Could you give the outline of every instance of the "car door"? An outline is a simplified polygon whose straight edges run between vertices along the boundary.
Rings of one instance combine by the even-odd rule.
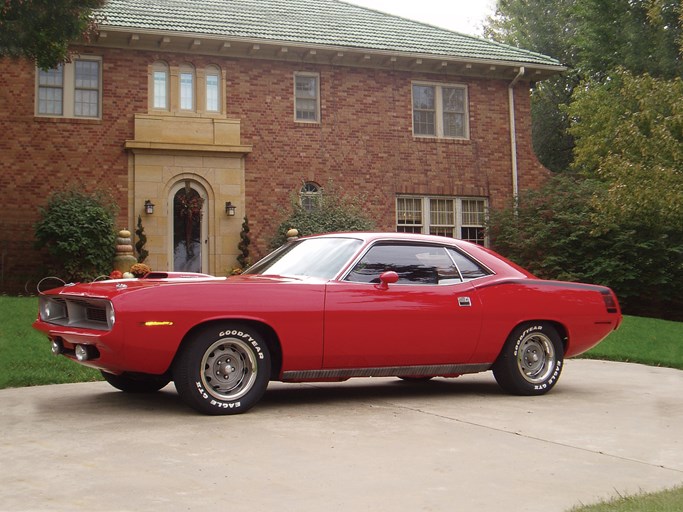
[[[325,369],[428,365],[468,362],[476,347],[479,338],[482,316],[481,305],[471,284],[463,279],[448,250],[440,245],[395,242],[378,242],[370,248],[342,280],[329,282],[326,289],[325,307],[323,364]],[[380,275],[387,271],[397,272],[399,280],[384,287],[380,282]]]

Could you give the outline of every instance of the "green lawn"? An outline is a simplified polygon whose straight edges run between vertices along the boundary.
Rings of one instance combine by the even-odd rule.
[[[30,327],[37,315],[38,301],[36,297],[14,297],[0,296],[0,316],[3,320],[0,324],[0,389],[13,387],[100,380],[100,373],[95,370],[76,364],[65,358],[52,356],[49,342],[45,336]]]
[[[34,297],[12,297],[0,296],[0,352],[0,388],[101,380],[99,372],[74,363],[63,357],[55,357],[51,355],[49,343],[45,337],[30,327],[37,314],[38,300]],[[683,323],[665,321],[655,319],[626,316],[620,329],[582,357],[632,362],[683,369]],[[664,512],[683,509],[683,487],[669,491],[648,495],[628,497],[602,504],[572,509],[573,512]]]
[[[668,512],[683,511],[683,487],[679,487],[674,489],[657,493],[637,495],[638,496],[624,497],[594,505],[589,505],[573,508],[568,512]]]
[[[604,341],[582,356],[588,358],[640,363],[655,366],[662,366],[683,369],[683,323],[648,318],[625,316],[619,330],[613,333]]]

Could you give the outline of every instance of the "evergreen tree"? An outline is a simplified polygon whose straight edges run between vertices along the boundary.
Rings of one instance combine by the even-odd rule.
[[[149,252],[144,248],[147,242],[147,238],[144,232],[144,228],[141,221],[141,217],[139,214],[137,224],[137,228],[135,232],[139,240],[135,244],[135,248],[138,254],[137,261],[139,263],[143,263],[149,254]]]
[[[238,247],[240,253],[237,258],[237,260],[241,268],[244,269],[250,265],[249,254],[250,256],[249,246],[251,242],[249,232],[250,230],[247,216],[245,216],[243,221],[242,228],[240,235],[240,241]]]

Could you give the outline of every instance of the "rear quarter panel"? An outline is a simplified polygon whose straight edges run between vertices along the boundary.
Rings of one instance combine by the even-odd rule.
[[[560,325],[566,336],[565,358],[580,354],[598,343],[619,325],[621,318],[620,312],[608,313],[602,294],[607,288],[590,285],[526,279],[500,280],[493,278],[475,286],[483,306],[484,314],[481,340],[478,346],[473,362],[490,362],[495,361],[509,335],[515,327],[523,323],[539,321],[553,322]]]

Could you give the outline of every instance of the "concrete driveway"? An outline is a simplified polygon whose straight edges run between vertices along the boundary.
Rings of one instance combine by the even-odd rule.
[[[598,361],[568,361],[556,389],[545,397],[525,398],[502,395],[490,373],[418,384],[391,379],[358,379],[336,384],[271,384],[264,400],[247,414],[230,417],[209,417],[196,414],[181,403],[172,385],[154,395],[136,396],[118,392],[105,383],[71,384],[0,391],[0,510],[100,511],[191,510],[306,512],[311,511],[564,511],[575,505],[642,491],[652,491],[683,484],[683,371]]]

